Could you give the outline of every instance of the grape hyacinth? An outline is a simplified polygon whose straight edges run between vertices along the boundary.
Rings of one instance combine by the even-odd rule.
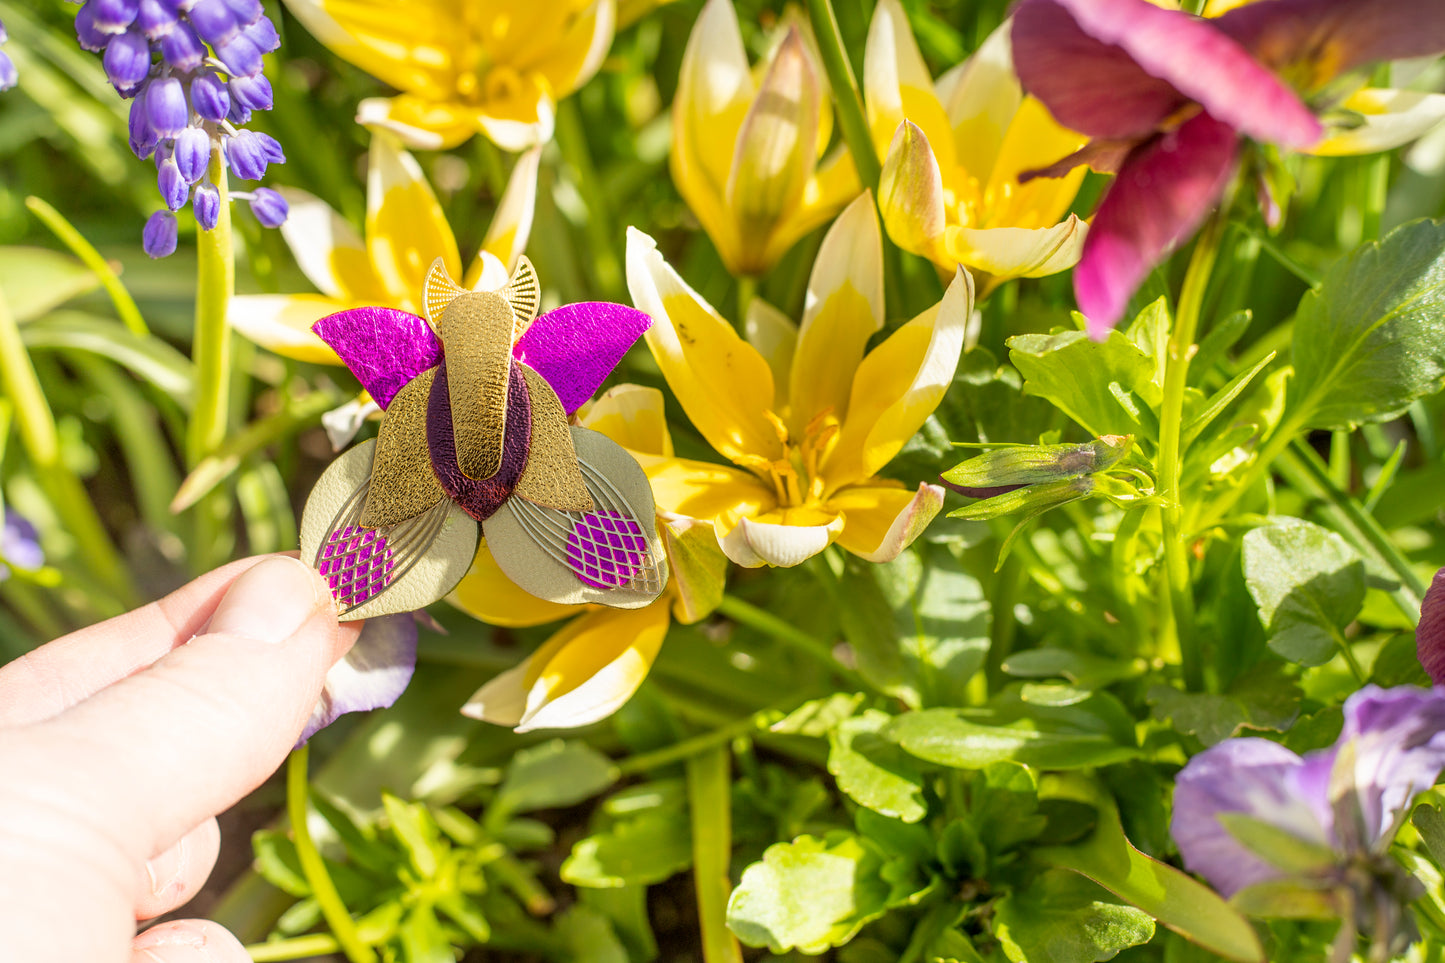
[[[279,35],[258,0],[81,0],[75,28],[82,48],[102,53],[104,72],[119,94],[130,101],[130,146],[139,159],[154,158],[158,189],[166,208],[151,215],[143,232],[143,247],[152,258],[166,257],[177,248],[176,213],[190,203],[201,230],[214,230],[220,215],[220,193],[207,172],[216,150],[237,180],[261,180],[268,166],[286,161],[280,144],[269,135],[244,129],[253,112],[272,108],[272,88],[262,72],[262,56],[279,47]],[[274,190],[262,188],[229,194],[232,200],[247,200],[262,226],[277,227],[287,218],[287,202]],[[4,86],[4,58],[0,53],[0,87]]]
[[[18,80],[17,70],[13,62],[4,51],[0,49],[0,91],[4,91],[14,86]],[[5,43],[8,37],[3,21],[0,21],[0,47]]]

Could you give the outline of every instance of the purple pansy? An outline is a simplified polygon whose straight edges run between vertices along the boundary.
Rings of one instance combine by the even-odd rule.
[[[1348,870],[1366,866],[1388,873],[1392,869],[1382,860],[1415,794],[1433,785],[1445,763],[1445,688],[1423,689],[1409,686],[1385,689],[1368,684],[1345,701],[1343,730],[1334,746],[1300,756],[1275,742],[1258,738],[1231,739],[1211,747],[1190,760],[1177,777],[1171,829],[1187,868],[1199,874],[1224,895],[1232,896],[1248,886],[1289,876],[1236,839],[1219,820],[1221,814],[1235,813],[1268,823],[1304,841],[1333,850],[1339,858],[1329,882],[1345,885]]]
[[[414,672],[418,639],[418,621],[411,612],[368,619],[352,649],[328,671],[321,696],[299,739],[303,743],[342,714],[388,707],[398,699],[407,686]]]
[[[1258,0],[1210,21],[1140,0],[1022,0],[1015,12],[1012,33],[1014,62],[1024,89],[1041,100],[1059,122],[1094,139],[1080,151],[1034,174],[1055,177],[1082,163],[1118,175],[1098,207],[1075,277],[1075,293],[1092,335],[1101,337],[1118,322],[1134,289],[1170,248],[1191,234],[1220,198],[1235,171],[1240,136],[1293,148],[1309,147],[1321,137],[1324,128],[1299,95],[1311,96],[1339,73],[1370,61],[1425,55],[1445,50],[1445,4],[1434,0]],[[1280,76],[1302,87],[1298,95]]]
[[[5,508],[3,518],[3,525],[0,529],[0,582],[11,576],[11,567],[24,571],[39,569],[44,563],[44,554],[39,542],[39,533],[30,521],[12,509]]]

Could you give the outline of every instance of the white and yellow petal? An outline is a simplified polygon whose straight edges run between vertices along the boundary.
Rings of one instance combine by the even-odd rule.
[[[529,70],[543,75],[557,97],[563,97],[582,86],[596,74],[610,49],[617,23],[617,0],[583,0],[571,4],[562,23],[546,31],[535,30],[550,39],[546,49],[535,52],[521,51],[513,64],[518,70]],[[570,5],[552,0],[544,4],[528,3],[524,0],[517,6],[529,6],[535,9],[564,8]]]
[[[394,97],[365,98],[358,105],[356,123],[369,129],[385,131],[406,148],[427,151],[450,149],[460,144],[475,134],[478,128],[475,111],[457,104],[404,94]]]
[[[670,623],[671,600],[666,594],[648,606],[631,610],[600,608],[573,619],[524,662],[487,683],[462,707],[463,715],[514,728],[520,732],[540,729],[581,727],[603,720],[623,705],[641,684],[657,655]]]
[[[934,90],[934,85],[899,0],[880,0],[874,12],[865,46],[864,65],[864,91],[871,138],[879,154],[886,151],[899,124],[907,118],[923,128],[939,153],[941,165],[947,170],[953,166],[952,142],[947,116]]]
[[[451,89],[456,62],[465,61],[468,32],[458,17],[456,5],[445,0],[412,0],[401,17],[393,0],[286,0],[287,7],[315,37],[338,55],[390,85],[404,91],[442,91]]]
[[[882,240],[870,192],[865,192],[850,204],[824,236],[810,276],[796,348],[791,364],[789,396],[792,426],[798,438],[815,418],[831,416],[842,422],[846,414],[852,383],[870,337],[884,326]]]
[[[767,513],[756,519],[743,517],[729,531],[719,533],[718,540],[721,549],[731,561],[743,567],[754,568],[766,566],[792,567],[816,555],[837,539],[843,530],[844,520],[841,515],[821,509],[804,507],[778,510]]]
[[[838,541],[843,548],[868,561],[881,563],[893,560],[921,534],[943,506],[944,491],[940,486],[922,483],[915,492],[903,488],[864,485],[847,487],[836,493],[827,503],[828,508],[840,512],[846,519]]]
[[[888,235],[899,247],[939,263],[943,262],[945,255],[943,244],[947,218],[947,206],[940,169],[925,133],[916,125],[906,119],[898,128],[886,157],[879,183],[879,206]]]
[[[951,226],[947,230],[944,248],[950,261],[993,275],[993,282],[1016,277],[1042,277],[1069,269],[1078,262],[1087,233],[1087,224],[1071,213],[1067,219],[1050,227],[1035,228],[1003,227],[976,229]]]
[[[375,132],[372,139],[368,175],[367,245],[371,260],[379,278],[391,294],[391,304],[407,310],[417,310],[426,274],[434,260],[440,255],[451,277],[461,276],[460,258],[455,238],[442,209],[416,160],[385,132]]]
[[[1327,129],[1326,138],[1305,152],[1322,156],[1342,156],[1386,151],[1413,141],[1445,121],[1445,94],[1380,88],[1363,88],[1345,99],[1339,106],[1355,113],[1358,126],[1341,129]]]
[[[935,409],[954,377],[974,299],[972,277],[959,268],[940,302],[906,324],[865,357],[854,380],[848,412],[837,441],[821,467],[828,495],[845,486],[873,476],[896,455]]]
[[[757,458],[782,458],[782,444],[775,426],[764,414],[774,405],[773,377],[767,362],[718,313],[679,277],[658,252],[654,240],[634,228],[629,228],[626,259],[628,285],[634,304],[654,318],[645,338],[666,379],[693,424],[720,454],[738,463]]]
[[[744,323],[744,333],[747,340],[766,360],[773,374],[776,397],[775,404],[780,407],[787,403],[786,391],[790,377],[792,361],[798,340],[798,325],[783,312],[759,297],[755,297],[749,302]]]
[[[350,303],[332,299],[322,295],[297,295],[242,295],[233,297],[228,304],[227,320],[229,325],[240,334],[258,345],[283,356],[304,362],[337,365],[342,363],[334,350],[311,331],[311,325],[322,318],[354,306]]]
[[[584,427],[600,432],[631,452],[670,458],[673,454],[673,444],[667,424],[662,393],[657,389],[634,384],[621,384],[610,389],[600,397],[586,403],[577,413],[577,423]]]
[[[280,230],[301,271],[326,296],[338,301],[360,301],[385,294],[372,269],[365,242],[349,223],[322,200],[302,190],[284,187],[279,190],[289,205],[289,215]]]
[[[658,511],[679,514],[713,523],[721,530],[730,530],[741,517],[755,517],[772,510],[777,504],[777,493],[752,473],[728,466],[684,459],[637,455],[648,476]]]
[[[1021,105],[1023,93],[1013,67],[1010,38],[1011,20],[1005,20],[966,61],[940,78],[936,90],[950,124],[957,163],[980,180],[986,180],[994,167],[1007,131]]]
[[[534,217],[541,148],[536,147],[519,156],[513,168],[482,245],[482,250],[491,253],[510,271],[514,269],[529,240]],[[468,279],[474,272],[480,275],[480,265],[475,262],[468,270]]]

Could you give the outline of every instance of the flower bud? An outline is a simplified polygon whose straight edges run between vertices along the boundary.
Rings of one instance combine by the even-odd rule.
[[[158,187],[163,201],[170,211],[177,211],[186,204],[189,194],[189,185],[181,173],[174,158],[169,158],[158,164]]]
[[[240,27],[234,15],[222,0],[199,0],[188,13],[189,19],[199,36],[213,47],[218,47],[227,43],[239,33]]]
[[[228,161],[234,176],[240,180],[257,180],[263,177],[269,162],[267,148],[262,139],[263,135],[247,130],[241,130],[225,142]]]
[[[187,128],[190,112],[180,80],[172,77],[154,79],[148,86],[145,99],[147,119],[159,139],[174,138]]]
[[[176,13],[168,8],[158,0],[140,0],[136,22],[147,38],[153,41],[158,40],[167,35],[176,27],[179,21]]]
[[[280,47],[280,36],[271,20],[267,17],[263,16],[242,31],[242,35],[252,42],[263,54],[272,52]]]
[[[223,0],[240,25],[244,27],[255,23],[264,13],[264,9],[260,0]]]
[[[202,230],[209,231],[214,229],[218,222],[220,210],[220,196],[217,188],[209,182],[205,182],[196,187],[192,204],[193,210],[198,224]]]
[[[78,41],[80,46],[87,51],[96,52],[103,50],[110,39],[110,35],[100,30],[95,24],[95,9],[93,4],[87,4],[78,11],[75,20],[75,27]]]
[[[103,64],[107,77],[115,88],[124,95],[132,94],[148,76],[151,65],[149,42],[139,30],[128,30],[108,41],[103,58]]]
[[[1019,487],[1102,471],[1111,467],[1126,455],[1132,446],[1133,436],[1106,435],[1092,442],[1080,444],[1033,446],[1013,446],[991,450],[968,460],[943,473],[942,481],[954,490],[974,498],[988,498]]]
[[[231,100],[226,84],[213,74],[209,73],[193,81],[191,87],[192,104],[197,114],[202,118],[213,123],[218,123],[226,119],[231,109]]]
[[[94,26],[104,34],[123,34],[137,18],[139,5],[138,0],[89,0],[86,5],[94,8]]]
[[[240,103],[233,98],[230,102],[230,108],[227,115],[227,119],[235,126],[242,126],[249,122],[252,112],[250,108]]]
[[[189,72],[200,68],[208,53],[204,44],[189,23],[183,21],[177,23],[176,27],[159,41],[163,60],[178,71]]]
[[[193,184],[204,176],[210,159],[212,147],[209,135],[200,127],[189,127],[176,138],[175,151],[175,162],[181,174],[187,182]]]
[[[151,156],[157,146],[158,140],[148,119],[146,105],[147,91],[143,88],[132,101],[128,118],[129,146],[138,158],[143,159]]]
[[[167,257],[176,250],[178,237],[177,220],[171,212],[159,211],[151,215],[146,224],[143,233],[143,248],[150,257],[156,259]]]
[[[274,102],[272,86],[262,73],[252,77],[235,77],[229,84],[229,89],[233,98],[247,108],[254,110],[270,110]]]
[[[266,188],[258,188],[253,193],[250,203],[252,212],[263,226],[269,228],[277,228],[285,222],[289,213],[289,206],[283,197],[274,190]]]

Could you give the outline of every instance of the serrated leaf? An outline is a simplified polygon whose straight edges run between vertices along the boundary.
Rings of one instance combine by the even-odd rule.
[[[747,946],[766,946],[774,953],[783,953],[795,948],[811,955],[848,942],[866,923],[882,915],[888,909],[891,886],[881,875],[886,860],[873,843],[852,833],[835,831],[822,838],[804,835],[790,842],[771,845],[760,860],[746,868],[728,903],[728,928]]]
[[[1420,220],[1399,227],[1380,241],[1365,244],[1330,269],[1319,288],[1305,294],[1295,318],[1292,353],[1295,376],[1289,395],[1291,417],[1306,427],[1335,429],[1393,418],[1416,399],[1439,390],[1445,380],[1445,222]]]
[[[510,813],[571,806],[600,793],[617,781],[617,771],[611,760],[584,743],[557,739],[519,751],[509,766],[492,805]]]
[[[1148,698],[1156,718],[1170,720],[1177,731],[1195,736],[1208,746],[1235,736],[1243,729],[1283,732],[1298,716],[1303,693],[1293,680],[1283,675],[1278,663],[1271,661],[1259,664],[1233,681],[1225,693],[1185,693],[1171,686],[1150,687]]]
[[[1105,889],[1074,873],[1058,868],[1041,873],[1025,888],[1003,897],[995,904],[994,931],[1007,957],[1015,963],[1099,963],[1114,958],[1121,950],[1147,942],[1154,934],[1154,921],[1142,910],[1114,901]]]
[[[1119,403],[1122,394],[1132,395],[1148,405],[1158,406],[1161,394],[1154,380],[1154,360],[1117,329],[1099,343],[1077,330],[1050,335],[1032,334],[1015,336],[1008,341],[1011,360],[1025,378],[1025,393],[1045,398],[1095,436],[1138,434],[1144,426]]]
[[[1253,529],[1243,538],[1243,564],[1248,590],[1258,606],[1260,620],[1269,635],[1269,646],[1283,658],[1306,665],[1320,665],[1332,659],[1343,640],[1342,629],[1361,611],[1367,586],[1364,562],[1354,548],[1339,535],[1300,519],[1280,519],[1275,524]]]
[[[862,714],[845,720],[829,733],[830,748],[827,765],[830,773],[836,778],[839,790],[861,805],[881,814],[912,823],[922,819],[927,810],[922,788],[923,776],[916,759],[903,752],[897,744],[880,737],[879,732],[893,719],[888,713],[869,709]]]
[[[22,324],[38,317],[73,298],[99,288],[100,282],[94,273],[75,257],[45,248],[18,246],[0,246],[0,290],[15,321]]]

